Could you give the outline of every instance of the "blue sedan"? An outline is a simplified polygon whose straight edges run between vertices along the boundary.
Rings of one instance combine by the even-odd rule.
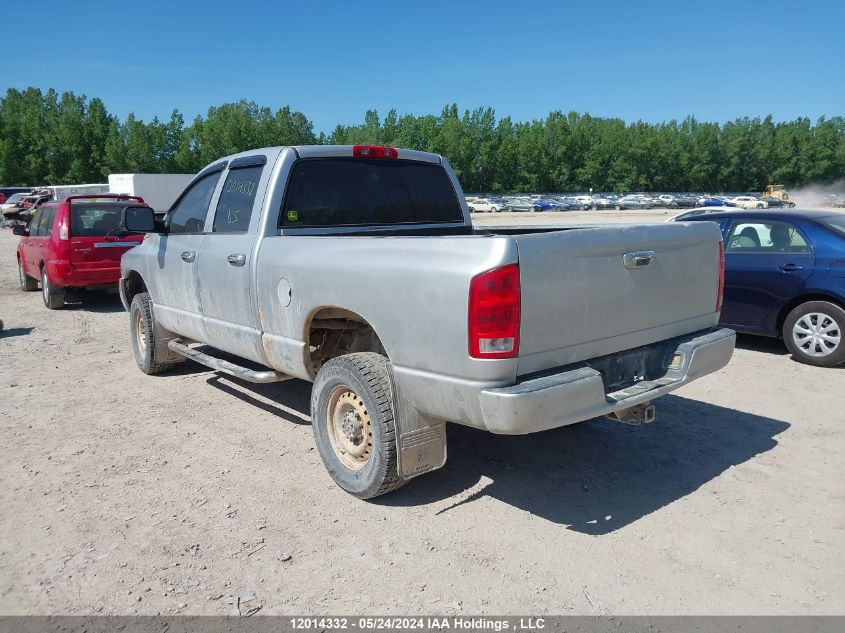
[[[713,213],[687,218],[682,221],[713,221],[719,223],[725,244],[725,288],[720,324],[741,332],[781,338],[795,359],[815,366],[832,367],[845,362],[845,342],[842,337],[845,326],[845,214],[833,211],[744,211],[739,210]]]

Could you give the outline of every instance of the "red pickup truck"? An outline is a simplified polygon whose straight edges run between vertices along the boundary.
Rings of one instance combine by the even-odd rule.
[[[120,261],[123,253],[141,243],[141,236],[121,234],[119,228],[121,209],[129,205],[145,205],[143,198],[135,196],[101,194],[96,196],[70,196],[61,201],[45,203],[36,211],[28,228],[16,227],[14,233],[22,237],[17,249],[17,256],[21,290],[36,291],[40,280],[44,304],[49,309],[58,309],[64,306],[66,291],[70,289],[96,289],[116,286],[120,278]]]

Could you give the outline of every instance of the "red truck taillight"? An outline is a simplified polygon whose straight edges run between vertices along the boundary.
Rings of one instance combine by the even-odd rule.
[[[521,306],[519,268],[515,263],[479,274],[470,281],[468,317],[469,353],[472,358],[491,359],[512,358],[518,356],[519,346],[520,314]]]
[[[716,304],[716,312],[720,312],[722,307],[725,277],[725,254],[724,241],[719,241],[719,263],[718,282]]]

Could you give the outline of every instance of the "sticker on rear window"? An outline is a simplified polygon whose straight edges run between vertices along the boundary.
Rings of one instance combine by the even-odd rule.
[[[297,211],[293,210],[288,210],[287,213],[287,220],[290,222],[297,222],[299,218],[298,213]]]

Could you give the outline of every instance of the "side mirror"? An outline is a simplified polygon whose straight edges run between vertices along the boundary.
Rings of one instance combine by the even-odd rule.
[[[146,233],[159,232],[156,224],[154,210],[147,206],[139,205],[128,206],[123,208],[121,214],[120,229],[132,233]]]
[[[24,226],[17,225],[13,227],[13,234],[17,236],[24,237],[28,237],[30,234],[29,230]]]

